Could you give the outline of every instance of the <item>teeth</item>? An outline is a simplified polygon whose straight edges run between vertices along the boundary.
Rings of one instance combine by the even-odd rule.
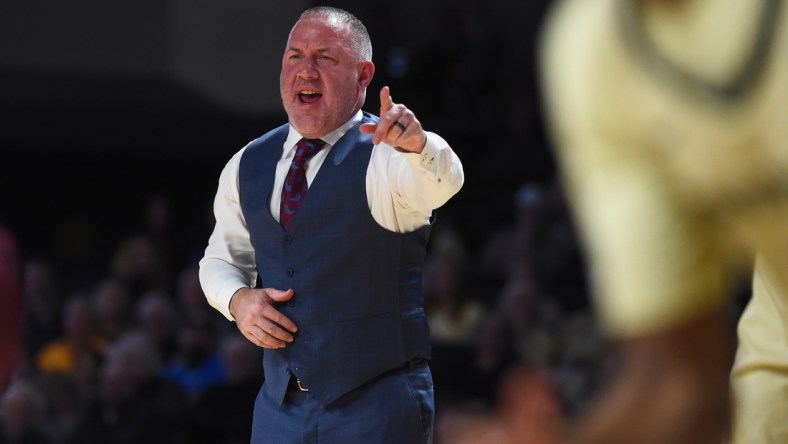
[[[320,93],[313,91],[312,91],[301,91],[300,94],[305,95],[316,95]]]

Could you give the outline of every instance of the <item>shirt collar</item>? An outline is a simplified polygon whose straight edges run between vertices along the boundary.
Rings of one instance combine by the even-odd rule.
[[[346,122],[335,130],[320,138],[322,140],[327,143],[326,149],[334,145],[342,136],[362,119],[363,115],[362,111],[359,110]],[[291,125],[289,128],[288,136],[283,146],[283,157],[293,155],[296,143],[304,137]]]

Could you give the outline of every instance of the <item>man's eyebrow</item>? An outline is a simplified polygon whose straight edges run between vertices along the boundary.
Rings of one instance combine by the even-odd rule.
[[[330,47],[326,47],[324,48],[319,48],[314,52],[323,53],[328,53],[333,51]],[[287,48],[288,53],[289,52],[303,53],[304,51],[300,48],[294,47],[291,47]]]

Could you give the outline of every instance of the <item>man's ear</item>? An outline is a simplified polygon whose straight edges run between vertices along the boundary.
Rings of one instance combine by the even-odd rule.
[[[361,63],[359,69],[359,86],[362,88],[366,88],[370,83],[374,75],[375,69],[375,64],[371,61],[365,61]]]

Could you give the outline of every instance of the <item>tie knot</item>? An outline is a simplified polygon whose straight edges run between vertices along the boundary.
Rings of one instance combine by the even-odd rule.
[[[325,146],[325,142],[319,139],[309,139],[303,138],[296,144],[296,152],[293,161],[299,165],[301,165],[310,159]]]

